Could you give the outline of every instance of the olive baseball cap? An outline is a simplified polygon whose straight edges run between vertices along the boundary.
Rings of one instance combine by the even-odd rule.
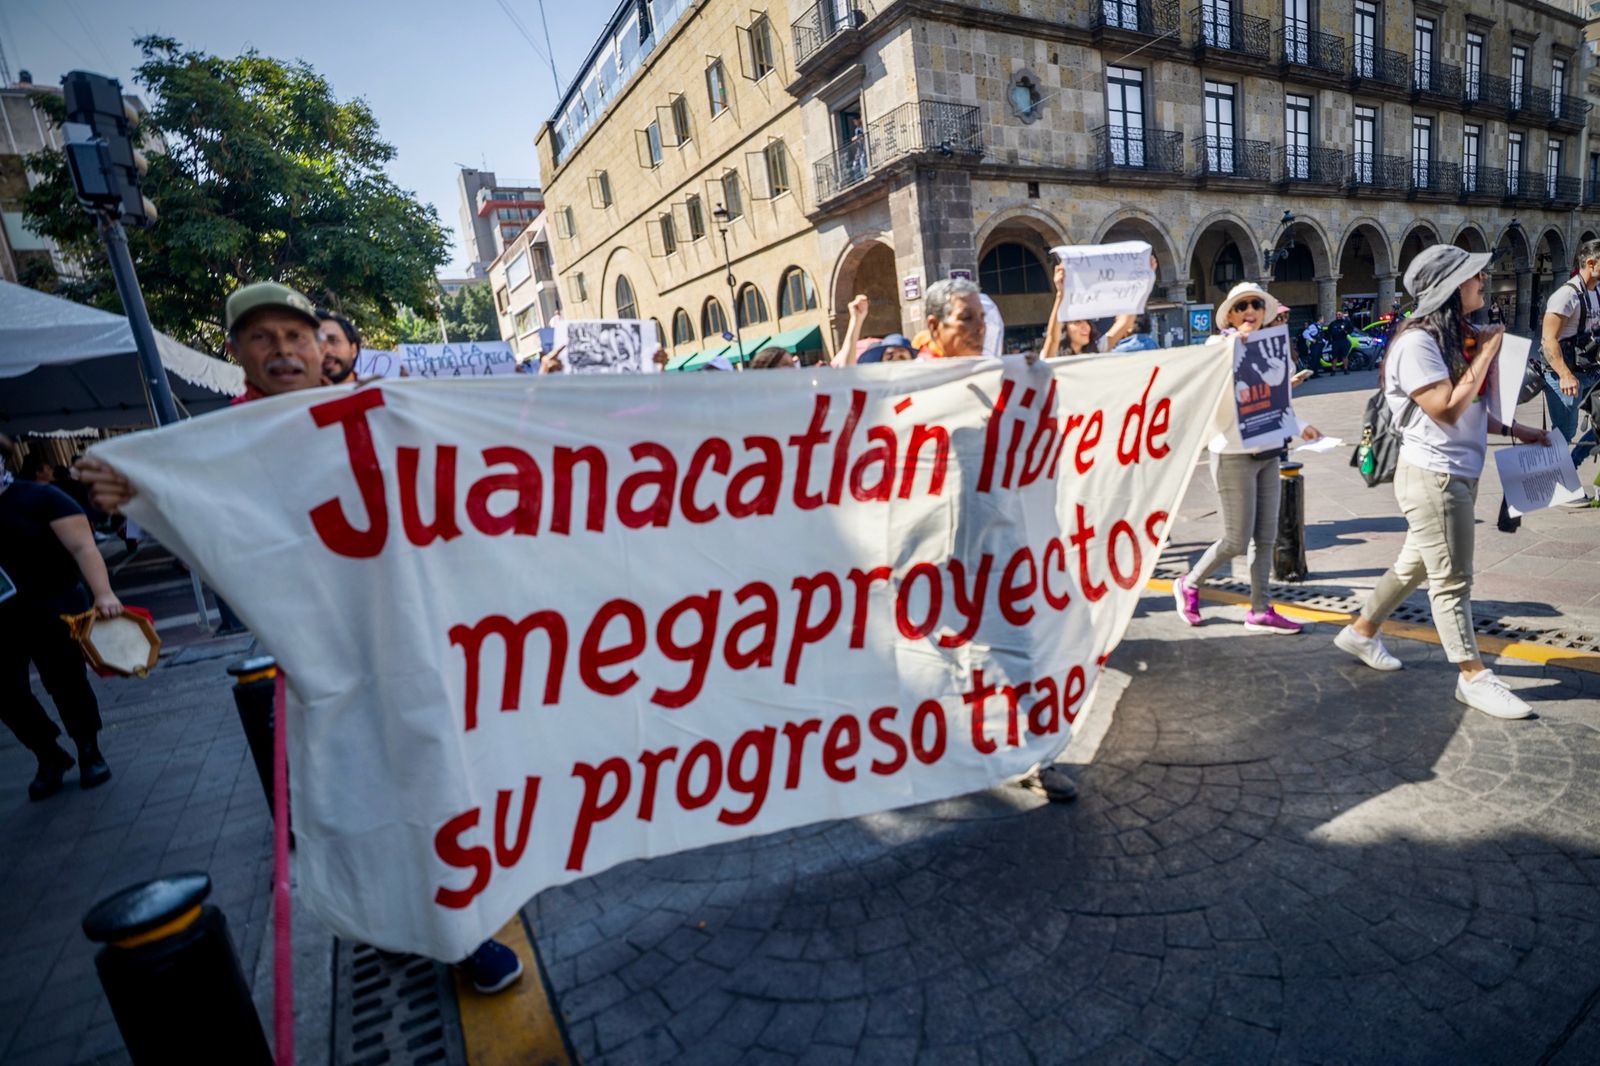
[[[302,316],[315,330],[320,324],[315,313],[315,307],[306,296],[290,287],[276,282],[258,282],[239,287],[228,296],[225,307],[225,330],[231,334],[239,321],[255,311],[268,308],[279,309]]]

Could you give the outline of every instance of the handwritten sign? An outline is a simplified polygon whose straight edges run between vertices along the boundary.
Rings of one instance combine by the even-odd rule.
[[[447,344],[401,344],[398,354],[410,377],[421,378],[464,378],[515,374],[516,359],[509,343],[501,341],[470,342]]]
[[[1506,502],[1512,516],[1523,515],[1542,509],[1583,499],[1585,494],[1572,461],[1567,441],[1558,429],[1550,428],[1549,432],[1550,446],[1520,445],[1497,450],[1494,455]]]
[[[374,378],[399,378],[401,368],[401,358],[398,352],[361,348],[358,353],[354,369],[355,376],[362,381]]]
[[[1246,449],[1267,450],[1281,447],[1291,434],[1290,411],[1290,378],[1292,363],[1292,354],[1286,326],[1278,326],[1234,338],[1234,391],[1241,442]]]
[[[624,862],[829,819],[848,818],[998,786],[1062,750],[1146,586],[1229,378],[1216,349],[1187,348],[1054,363],[963,359],[805,374],[622,375],[603,383],[564,374],[495,381],[397,381],[276,396],[93,448],[137,487],[129,511],[229,601],[285,670],[292,812],[303,900],[341,936],[439,959],[461,959],[541,890]]]
[[[1102,318],[1125,314],[1139,314],[1143,312],[1155,283],[1156,273],[1151,264],[1151,249],[1148,243],[1139,240],[1100,245],[1055,247],[1051,250],[1061,261],[1065,269],[1065,286],[1059,318],[1063,321]]]

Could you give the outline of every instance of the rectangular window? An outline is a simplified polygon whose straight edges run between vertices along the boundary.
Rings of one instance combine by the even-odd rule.
[[[1378,5],[1364,0],[1356,0],[1354,7],[1354,26],[1353,63],[1356,76],[1369,79],[1374,77],[1378,30]]]
[[[688,105],[685,97],[679,95],[674,98],[671,104],[671,117],[675,143],[681,145],[687,142],[690,138],[690,129]]]
[[[770,195],[774,198],[787,192],[791,189],[784,142],[776,141],[769,144],[765,150],[765,167]]]
[[[1416,17],[1414,24],[1413,53],[1413,70],[1414,84],[1419,90],[1427,91],[1431,89],[1431,71],[1433,62],[1435,41],[1435,22],[1432,18]]]
[[[1206,81],[1204,85],[1204,114],[1207,163],[1208,172],[1231,175],[1236,172],[1235,86],[1229,84]]]
[[[1546,194],[1548,198],[1554,199],[1557,191],[1557,179],[1561,176],[1564,146],[1561,140],[1553,138],[1548,141],[1546,168]]]
[[[1520,110],[1523,104],[1524,88],[1527,78],[1527,49],[1522,46],[1513,46],[1511,50],[1510,93],[1510,105],[1512,110]]]
[[[1553,116],[1559,119],[1562,115],[1563,96],[1565,92],[1566,66],[1566,60],[1556,57],[1552,62],[1551,105]]]
[[[587,295],[584,275],[581,271],[572,275],[571,285],[574,302],[583,302],[587,300]]]
[[[1310,176],[1312,98],[1294,94],[1285,94],[1285,167],[1287,176],[1294,179],[1307,180]]]
[[[498,287],[495,291],[496,306],[499,313],[507,313],[509,301],[507,289]]]
[[[529,260],[525,253],[516,257],[507,264],[506,276],[508,288],[514,289],[523,282],[527,280],[531,273]]]
[[[1465,193],[1475,193],[1478,189],[1478,174],[1481,146],[1481,126],[1466,123],[1463,130],[1462,187]]]
[[[723,205],[730,220],[741,217],[743,213],[741,191],[738,172],[730,169],[725,172],[720,181],[723,197]]]
[[[1310,61],[1310,0],[1284,0],[1284,56],[1286,61],[1307,66]]]
[[[690,195],[686,202],[686,212],[689,238],[691,242],[704,238],[706,230],[703,202],[699,195]]]
[[[748,29],[742,31],[747,37],[746,49],[748,54],[747,65],[747,73],[751,80],[759,81],[776,68],[771,21],[763,14],[753,22]]]
[[[1145,118],[1144,76],[1141,70],[1116,66],[1107,66],[1107,113],[1111,160],[1116,166],[1143,167],[1146,161],[1144,136]]]
[[[1508,193],[1515,195],[1521,191],[1521,175],[1523,164],[1523,154],[1524,134],[1511,131],[1508,135],[1506,165],[1506,180]]]
[[[1108,27],[1139,31],[1139,3],[1135,0],[1102,0],[1101,6],[1105,25]]]
[[[1201,34],[1205,46],[1227,49],[1233,48],[1233,9],[1231,0],[1201,0],[1200,8]]]
[[[1353,136],[1352,155],[1354,174],[1358,183],[1372,184],[1375,161],[1375,150],[1377,142],[1376,131],[1377,122],[1376,109],[1371,107],[1356,106],[1353,111]]]
[[[1475,100],[1479,99],[1484,49],[1484,38],[1481,33],[1469,32],[1466,36],[1463,77],[1466,99]]]
[[[659,122],[652,122],[646,129],[646,141],[649,166],[653,168],[660,165],[663,156],[661,134]]]
[[[677,250],[677,237],[675,223],[671,212],[660,214],[659,221],[663,254],[669,256],[674,254]]]
[[[1412,186],[1418,188],[1431,188],[1431,160],[1433,141],[1433,121],[1432,117],[1414,116],[1413,121],[1412,154]]]
[[[713,117],[718,116],[728,108],[729,104],[726,80],[726,72],[721,59],[713,59],[706,68],[705,74],[710,112]]]

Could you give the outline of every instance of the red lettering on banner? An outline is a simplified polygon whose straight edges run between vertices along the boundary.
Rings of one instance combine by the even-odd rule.
[[[908,756],[906,743],[900,736],[886,727],[885,723],[893,721],[898,715],[898,707],[886,706],[873,711],[868,720],[869,731],[874,739],[888,748],[892,754],[888,760],[874,759],[870,764],[872,772],[886,776],[897,772],[906,765]]]
[[[799,787],[804,746],[807,737],[821,730],[821,719],[809,719],[801,722],[785,722],[782,728],[783,735],[789,746],[785,785],[786,790],[793,790]]]
[[[775,512],[783,479],[782,449],[777,440],[764,436],[745,437],[743,443],[747,451],[760,452],[759,456],[735,474],[729,484],[726,503],[728,514],[735,518],[744,518],[753,515],[770,515]],[[757,484],[757,491],[753,497],[746,499],[744,493],[751,484]]]
[[[850,407],[834,447],[834,452],[827,493],[827,503],[836,506],[841,502],[851,442],[865,407],[867,396],[866,391],[852,390]]]
[[[805,433],[790,436],[788,444],[796,450],[795,475],[792,501],[799,510],[811,510],[821,506],[824,501],[823,495],[808,491],[814,450],[830,441],[831,433],[823,427],[831,402],[830,396],[818,393],[814,398],[812,419]]]
[[[506,842],[506,829],[509,823],[509,811],[514,792],[510,790],[497,790],[494,834],[495,858],[498,865],[503,869],[512,867],[519,861],[528,843],[533,816],[537,804],[541,779],[536,776],[527,776],[525,780],[523,802],[515,838]]]
[[[982,754],[993,754],[997,749],[998,745],[987,737],[984,729],[986,701],[996,695],[998,689],[992,684],[985,684],[983,669],[974,669],[970,690],[962,695],[962,699],[969,709],[971,742],[975,750]]]
[[[838,621],[842,609],[840,585],[833,574],[823,571],[812,577],[796,577],[793,582],[793,587],[799,595],[795,624],[785,665],[784,680],[786,684],[795,684],[800,661],[805,647],[818,642],[830,633]],[[811,613],[813,598],[819,589],[825,589],[828,595],[828,605],[821,620],[812,620]]]
[[[856,779],[855,767],[845,765],[846,761],[853,758],[860,750],[861,736],[859,721],[852,715],[842,715],[833,722],[824,738],[822,761],[824,773],[835,782],[845,783]]]
[[[1101,439],[1104,421],[1102,411],[1096,410],[1090,415],[1078,440],[1078,444],[1074,455],[1074,467],[1079,475],[1086,475],[1094,466],[1094,453]],[[1055,477],[1055,468],[1053,464],[1051,474]]]
[[[678,747],[670,746],[655,752],[647,751],[641,752],[639,759],[643,774],[637,818],[642,821],[652,821],[660,767],[663,763],[675,760],[678,754]]]
[[[724,656],[731,670],[743,670],[752,667],[768,668],[773,664],[778,628],[778,603],[775,591],[765,582],[751,582],[735,592],[735,603],[742,605],[751,599],[761,599],[758,609],[735,623],[730,630],[724,643]],[[741,637],[754,630],[759,630],[759,640],[753,648],[746,650],[740,647]]]
[[[870,570],[852,569],[847,576],[854,588],[855,602],[850,631],[849,646],[855,650],[864,647],[870,589],[873,583],[891,584],[893,570],[887,566],[878,566]]]
[[[1032,552],[1029,548],[1023,547],[1014,554],[1004,569],[999,590],[999,608],[1004,619],[1013,626],[1027,625],[1035,615],[1035,608],[1030,605],[1023,609],[1017,606],[1033,596],[1038,586],[1038,573]],[[1014,579],[1025,563],[1027,572],[1026,579],[1020,583]]]
[[[850,484],[853,499],[864,502],[882,502],[892,499],[897,468],[898,437],[889,427],[875,426],[868,429],[866,435],[871,444],[857,459],[851,471]],[[877,469],[877,478],[869,484],[866,477]]]
[[[1164,524],[1169,517],[1168,513],[1162,509],[1153,512],[1147,517],[1144,528],[1147,537],[1153,546],[1159,546],[1165,532],[1157,532],[1155,527],[1159,524]]]
[[[1071,599],[1070,593],[1063,591],[1058,595],[1053,592],[1049,576],[1052,566],[1051,561],[1053,556],[1058,560],[1054,567],[1057,572],[1065,576],[1067,572],[1067,554],[1065,544],[1057,537],[1052,537],[1047,543],[1041,558],[1041,577],[1040,584],[1043,597],[1052,609],[1059,611],[1065,610]]]
[[[726,781],[734,792],[750,797],[750,802],[744,810],[736,812],[726,807],[718,814],[718,821],[728,825],[744,825],[752,821],[759,813],[764,804],[770,786],[777,729],[769,726],[758,730],[745,731],[735,742],[730,752],[726,768]],[[753,773],[744,772],[744,762],[750,753],[755,753],[756,763]]]
[[[981,556],[977,573],[970,591],[965,582],[965,568],[959,559],[953,557],[946,563],[951,576],[952,596],[957,612],[964,618],[963,629],[953,634],[942,634],[938,640],[942,647],[951,648],[959,647],[971,641],[976,634],[981,623],[989,576],[994,559],[990,553]]]
[[[589,445],[575,449],[559,445],[554,449],[553,464],[552,534],[570,534],[573,498],[573,482],[576,465],[581,462],[586,466],[588,495],[586,511],[586,528],[591,531],[603,530],[606,505],[608,474],[607,461],[604,452],[596,446]]]
[[[977,487],[979,493],[988,493],[994,489],[993,476],[997,461],[1003,422],[1015,384],[1012,380],[1002,380],[998,396],[991,410],[985,428],[985,441]]]
[[[1071,544],[1078,550],[1079,570],[1079,587],[1089,602],[1098,602],[1106,593],[1108,586],[1104,583],[1095,583],[1089,575],[1088,556],[1089,546],[1093,541],[1095,530],[1094,526],[1086,524],[1086,511],[1082,504],[1076,504],[1076,527],[1069,539]]]
[[[928,636],[937,626],[942,606],[943,584],[938,568],[930,562],[920,562],[912,566],[901,583],[896,596],[895,612],[896,622],[901,634],[908,640],[921,640]],[[926,616],[920,624],[914,624],[910,618],[910,595],[912,587],[918,578],[925,579],[928,589],[928,603]]]
[[[579,676],[586,686],[600,695],[615,696],[625,693],[640,679],[636,671],[630,670],[615,680],[607,680],[600,675],[601,669],[626,663],[638,657],[645,649],[648,629],[642,609],[637,605],[624,599],[612,599],[601,606],[585,633],[579,652]],[[623,644],[605,648],[600,647],[606,630],[614,619],[621,619],[626,626]]]
[[[721,511],[714,503],[703,507],[698,503],[697,490],[707,465],[718,474],[725,475],[731,467],[732,451],[728,443],[720,438],[711,438],[699,444],[688,466],[682,486],[680,508],[691,523],[701,524],[714,520]]]
[[[1113,524],[1108,536],[1107,557],[1111,575],[1116,584],[1125,590],[1133,589],[1137,583],[1142,566],[1142,556],[1140,546],[1134,529],[1126,520],[1118,519]],[[1125,572],[1119,565],[1119,537],[1124,539],[1131,548],[1132,554],[1131,567]]]
[[[1046,472],[1056,451],[1056,440],[1070,430],[1061,430],[1059,421],[1054,416],[1057,393],[1057,383],[1053,375],[1036,418],[1034,431],[1024,455],[1018,485],[1025,487],[1034,483]],[[1039,462],[1034,466],[1034,459],[1037,452]],[[1082,416],[1075,416],[1080,421]]]
[[[1008,488],[1014,485],[1013,477],[1017,453],[1027,426],[1027,412],[1032,409],[1032,402],[1036,395],[1035,389],[1029,388],[1024,391],[1017,420],[1012,424],[1009,444],[1006,455],[1002,486]]]
[[[1054,680],[1047,676],[1035,682],[1034,689],[1036,693],[1044,693],[1028,711],[1028,724],[1030,733],[1036,736],[1042,736],[1058,732],[1060,727],[1059,689]]]
[[[617,756],[605,760],[597,767],[584,763],[576,763],[573,769],[573,776],[581,780],[584,786],[583,797],[578,813],[566,862],[566,870],[581,870],[593,828],[616,814],[627,797],[631,783],[631,772],[628,762]],[[608,778],[614,782],[611,795],[601,801],[602,790]]]
[[[721,593],[714,590],[705,595],[685,597],[664,611],[657,625],[655,642],[668,660],[690,663],[689,677],[681,688],[674,690],[656,689],[650,700],[663,707],[678,708],[692,701],[702,690],[716,644],[717,619]],[[689,644],[680,643],[676,638],[676,628],[679,620],[692,615],[699,619],[698,632]]]
[[[444,864],[460,869],[473,871],[472,879],[465,889],[454,889],[440,886],[435,893],[435,901],[438,905],[452,909],[466,908],[487,886],[492,876],[492,857],[488,847],[481,845],[470,847],[462,846],[460,839],[463,834],[477,826],[481,816],[480,809],[474,808],[448,820],[437,832],[434,839],[435,853]]]
[[[929,472],[927,494],[934,497],[941,495],[948,464],[950,445],[949,433],[944,426],[918,423],[913,426],[911,438],[906,451],[901,482],[898,495],[902,499],[910,499],[914,490],[915,475],[920,465],[920,459],[924,446],[932,442],[935,449]]]
[[[490,636],[500,637],[505,647],[505,665],[500,711],[511,711],[519,709],[526,640],[535,628],[542,630],[550,641],[550,647],[543,703],[548,706],[559,702],[562,676],[568,645],[568,635],[565,621],[559,613],[551,610],[533,612],[516,623],[504,615],[490,615],[474,625],[455,625],[448,632],[449,643],[462,649],[465,662],[464,730],[469,731],[476,727],[482,650],[483,642]]]
[[[1152,373],[1139,400],[1131,406],[1125,413],[1118,439],[1117,456],[1119,463],[1125,466],[1139,462],[1141,457],[1141,444],[1149,431],[1146,410],[1149,394],[1159,373],[1159,367],[1152,368]],[[1133,426],[1136,417],[1138,425],[1133,434],[1131,445],[1127,440],[1129,428]]]
[[[668,449],[657,443],[645,442],[633,445],[629,453],[635,461],[650,459],[658,464],[658,469],[636,471],[624,479],[619,490],[617,505],[618,518],[626,528],[635,529],[651,526],[664,529],[669,523],[676,491],[677,469],[676,459]],[[636,503],[635,498],[641,491],[654,490],[654,497],[645,507]]]
[[[714,799],[722,784],[723,771],[721,750],[714,740],[704,739],[693,745],[680,763],[676,787],[676,798],[679,805],[684,811],[691,811],[707,805]],[[693,792],[692,778],[698,763],[703,761],[707,767],[706,778],[702,791]]]
[[[469,490],[465,503],[468,519],[475,528],[486,535],[495,536],[511,532],[523,536],[537,535],[543,489],[541,471],[533,457],[518,449],[506,447],[491,447],[481,451],[485,465],[507,464],[514,468],[508,473],[486,475],[475,482]],[[510,492],[516,495],[515,506],[504,515],[493,515],[489,508],[490,501],[497,492]]]
[[[365,508],[369,524],[365,530],[355,528],[346,517],[340,500],[336,497],[314,507],[309,514],[314,529],[325,545],[336,554],[351,558],[372,558],[379,554],[385,545],[388,528],[388,515],[383,476],[367,415],[371,409],[385,405],[384,392],[378,388],[358,390],[334,400],[312,406],[309,413],[319,429],[335,423],[342,425],[347,459]]]
[[[935,700],[927,700],[919,704],[912,721],[910,734],[913,753],[918,760],[925,765],[930,765],[941,758],[946,748],[947,723],[942,704]],[[934,736],[931,742],[924,744],[926,729],[925,723],[931,720],[934,730]]]
[[[1079,712],[1076,708],[1077,703],[1084,697],[1087,687],[1085,671],[1081,665],[1075,665],[1070,668],[1063,690],[1062,715],[1068,724],[1074,723]]]
[[[408,540],[417,547],[426,547],[437,539],[448,541],[460,535],[461,531],[455,520],[455,479],[457,447],[443,445],[436,448],[434,482],[434,517],[431,524],[425,523],[420,514],[420,488],[417,482],[419,474],[420,450],[412,447],[397,448],[398,474],[403,528]]]

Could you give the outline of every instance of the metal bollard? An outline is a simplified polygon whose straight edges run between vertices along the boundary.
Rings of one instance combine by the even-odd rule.
[[[272,1064],[272,1056],[227,930],[226,918],[218,908],[202,903],[212,887],[205,873],[188,873],[133,885],[96,904],[84,917],[81,928],[90,940],[106,944],[96,955],[96,969],[130,1057],[137,1066],[197,1062]]]
[[[1278,520],[1278,528],[1273,555],[1273,574],[1277,580],[1287,582],[1303,582],[1309,575],[1305,544],[1304,525],[1304,484],[1301,462],[1280,462],[1279,472],[1281,493]]]
[[[258,656],[239,661],[229,666],[226,671],[236,679],[233,693],[240,721],[247,740],[255,767],[266,797],[269,811],[273,810],[274,696],[277,668],[273,656]]]

